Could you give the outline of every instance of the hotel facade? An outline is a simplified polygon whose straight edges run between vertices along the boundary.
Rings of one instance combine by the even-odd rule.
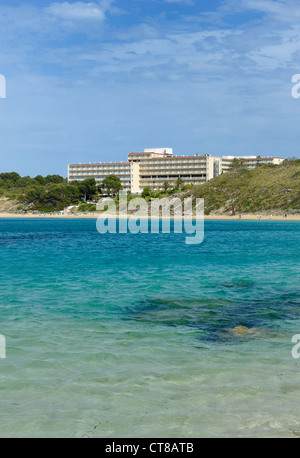
[[[261,165],[271,164],[276,165],[282,164],[281,163],[285,160],[282,158],[271,157],[251,156],[223,156],[222,159],[222,172],[227,172],[231,168],[233,160],[237,159],[242,162],[244,167],[246,167],[251,170]]]
[[[138,194],[142,192],[145,187],[149,187],[154,190],[158,190],[162,189],[165,182],[169,183],[170,187],[175,187],[177,179],[180,177],[183,185],[191,184],[196,185],[200,185],[229,170],[234,159],[236,158],[240,160],[250,169],[262,164],[280,164],[285,159],[271,157],[239,156],[241,157],[227,156],[219,157],[206,154],[202,156],[198,155],[190,156],[174,156],[172,148],[151,148],[139,153],[130,153],[127,162],[109,163],[70,164],[68,167],[68,181],[81,180],[88,178],[95,178],[97,184],[101,184],[102,180],[107,176],[112,174],[119,177],[124,190],[131,193]]]

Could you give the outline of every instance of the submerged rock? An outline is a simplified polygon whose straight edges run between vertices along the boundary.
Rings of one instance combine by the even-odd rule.
[[[138,321],[150,322],[154,324],[161,324],[169,326],[185,326],[207,330],[213,330],[221,321],[226,312],[232,305],[232,301],[224,299],[215,299],[199,298],[191,299],[177,298],[175,299],[169,298],[163,299],[151,299],[140,302],[133,307],[126,310],[126,319],[132,319]]]
[[[226,328],[221,331],[221,335],[225,338],[236,338],[249,337],[262,338],[266,339],[271,337],[272,339],[277,337],[281,338],[285,336],[286,331],[282,330],[266,328],[249,328],[243,325],[239,325],[233,328]]]
[[[234,328],[229,328],[225,330],[225,331],[235,335],[240,336],[256,334],[261,333],[265,331],[267,331],[262,328],[249,328],[245,326],[241,325],[239,325]]]

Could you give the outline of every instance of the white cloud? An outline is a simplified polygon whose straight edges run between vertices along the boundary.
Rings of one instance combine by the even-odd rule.
[[[56,2],[51,4],[46,10],[49,13],[54,16],[67,20],[90,20],[103,21],[105,18],[105,14],[113,1],[107,0],[99,3],[93,3],[95,2],[87,3],[79,2],[71,3],[67,2],[59,3]]]
[[[2,7],[0,12],[1,72],[9,78],[10,95],[0,114],[1,148],[7,150],[5,168],[12,169],[11,162],[22,164],[26,155],[40,168],[35,174],[64,166],[68,161],[83,160],[82,151],[96,151],[88,160],[99,160],[99,150],[106,151],[100,160],[107,160],[107,154],[114,154],[127,148],[136,149],[155,138],[162,143],[168,143],[170,138],[174,147],[184,152],[193,151],[196,146],[204,152],[228,154],[281,154],[293,155],[297,144],[297,125],[299,118],[299,107],[291,96],[291,75],[299,73],[300,39],[300,27],[297,23],[300,6],[291,0],[224,0],[225,7],[205,13],[177,16],[167,15],[165,6],[161,15],[151,18],[147,7],[143,15],[129,7],[127,11],[116,10],[112,1],[83,0],[55,1],[51,5],[46,8],[24,4],[19,8]],[[155,0],[161,5],[178,6],[192,4],[190,0]],[[124,20],[114,21],[114,15],[124,13]],[[26,173],[34,173],[26,163]],[[79,39],[72,33],[83,32]],[[48,152],[59,151],[56,155]]]
[[[300,16],[300,8],[299,1],[291,0],[239,0],[238,5],[239,8],[243,9],[256,11],[264,13],[280,21],[289,21],[293,22],[299,20]]]

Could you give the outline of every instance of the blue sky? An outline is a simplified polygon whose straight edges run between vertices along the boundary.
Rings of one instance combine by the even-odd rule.
[[[7,99],[0,99],[0,171],[16,171],[23,175],[59,173],[66,177],[68,163],[126,160],[128,153],[154,147],[173,147],[175,154],[211,154],[299,156],[300,99],[292,99],[292,75],[300,72],[300,2],[296,0],[110,0],[69,2],[42,0],[0,0],[0,73],[7,78]]]

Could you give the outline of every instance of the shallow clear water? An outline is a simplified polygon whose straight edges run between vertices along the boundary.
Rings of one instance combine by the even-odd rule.
[[[224,437],[232,436],[293,437],[300,436],[300,359],[292,359],[292,335],[300,333],[300,272],[299,261],[300,223],[292,222],[209,221],[205,223],[205,239],[201,245],[185,245],[185,234],[97,234],[95,220],[24,220],[0,219],[1,288],[0,293],[0,333],[6,337],[8,358],[0,360],[0,436],[7,437]],[[227,330],[239,325],[261,329],[250,335],[237,335]]]

